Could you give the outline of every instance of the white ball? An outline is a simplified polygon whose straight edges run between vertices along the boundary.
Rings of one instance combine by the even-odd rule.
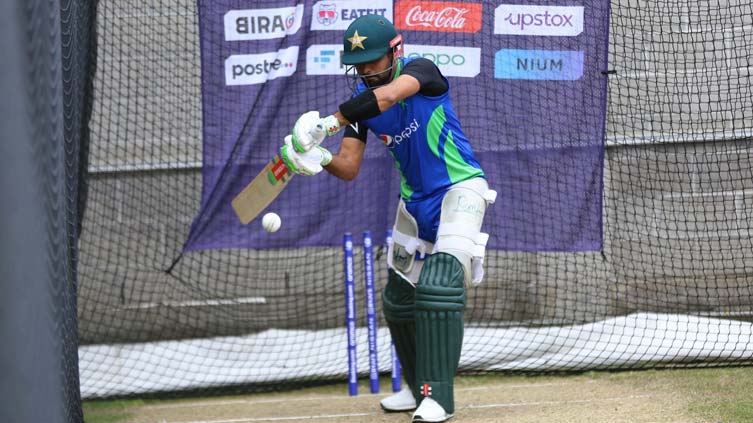
[[[281,225],[281,219],[279,215],[273,212],[269,212],[271,213],[267,213],[263,216],[262,223],[263,228],[268,232],[275,232],[280,229]]]

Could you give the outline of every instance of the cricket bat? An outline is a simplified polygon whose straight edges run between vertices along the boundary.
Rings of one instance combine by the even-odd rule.
[[[282,191],[292,178],[294,174],[288,169],[278,153],[262,170],[231,202],[233,208],[240,221],[245,225],[247,224],[262,212]]]

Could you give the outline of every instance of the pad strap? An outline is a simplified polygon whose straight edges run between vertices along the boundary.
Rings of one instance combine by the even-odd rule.
[[[476,239],[476,244],[474,248],[474,253],[472,261],[472,284],[476,285],[482,282],[484,275],[484,269],[483,265],[487,242],[488,244],[489,234],[485,233],[480,233]]]
[[[419,238],[403,233],[396,229],[393,229],[392,242],[403,245],[406,250],[409,254],[415,254],[417,251],[420,255],[417,259],[422,259],[428,252],[432,251],[432,245],[429,243]]]
[[[435,244],[433,254],[449,247],[473,253],[472,254],[472,273],[471,282],[476,285],[483,280],[484,274],[483,263],[485,255],[486,246],[490,235],[486,233],[478,233],[473,240],[468,237],[468,231],[465,225],[454,223],[446,223],[440,226],[442,235],[454,235],[454,237],[441,239]]]
[[[388,239],[388,253],[387,258],[388,266],[412,284],[415,285],[418,280],[424,260],[428,254],[433,248],[433,244],[418,238],[418,227],[414,217],[408,212],[404,202],[399,200],[395,221],[392,232],[392,239]]]
[[[482,178],[474,178],[457,183],[452,186],[452,189],[458,188],[462,188],[470,190],[474,192],[486,201],[487,205],[493,204],[496,200],[497,192],[488,188],[487,182]]]

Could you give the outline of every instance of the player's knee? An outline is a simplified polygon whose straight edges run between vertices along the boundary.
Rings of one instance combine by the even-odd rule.
[[[464,267],[456,256],[452,254],[443,252],[439,252],[431,255],[426,260],[422,270],[418,285],[432,286],[436,285],[450,287],[463,287],[464,276]]]
[[[415,293],[416,309],[421,310],[446,311],[463,311],[466,299],[465,294],[463,266],[452,254],[438,253],[430,256],[427,260],[422,271]]]
[[[412,285],[390,269],[388,273],[388,282],[382,293],[383,311],[387,321],[402,321],[413,320],[415,309],[415,296],[416,290]]]

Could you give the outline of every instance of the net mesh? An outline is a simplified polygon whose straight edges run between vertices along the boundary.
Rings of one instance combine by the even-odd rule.
[[[0,421],[40,421],[81,422],[82,418],[79,384],[77,340],[75,259],[78,215],[75,202],[79,179],[80,118],[83,95],[79,97],[79,65],[86,57],[71,50],[79,33],[72,22],[84,31],[88,23],[69,0],[3,1],[0,13],[2,49],[5,56],[0,81],[0,136],[2,143],[0,158],[0,196],[4,199],[0,212],[0,280],[0,308],[3,316],[0,320],[0,336],[3,340],[0,350],[0,372],[4,375],[0,384],[4,406],[0,408]]]
[[[485,283],[469,291],[461,372],[567,370],[749,363],[753,353],[751,325],[753,253],[751,237],[753,102],[749,64],[753,51],[753,6],[745,0],[691,2],[615,0],[610,4],[607,117],[603,181],[603,249],[594,253],[487,251]],[[182,251],[202,199],[202,105],[199,24],[197,2],[182,0],[102,0],[98,5],[96,20],[98,49],[91,120],[87,206],[80,240],[78,297],[82,395],[90,397],[230,386],[246,391],[263,387],[282,388],[308,382],[344,380],[347,367],[342,250],[330,247]],[[526,116],[507,116],[491,127],[463,110],[496,109],[511,96],[490,92],[484,99],[469,95],[469,82],[456,77],[454,95],[464,127],[472,139],[487,140],[516,135],[512,121]],[[331,198],[368,198],[369,180],[335,185]],[[362,250],[356,247],[358,334],[365,325]],[[375,247],[377,295],[387,282],[383,246]],[[380,305],[380,370],[389,371],[388,341]],[[261,166],[279,146],[268,144],[251,153],[250,162]],[[526,221],[487,221],[484,228],[491,234]],[[384,158],[384,148],[370,141],[366,158]],[[475,40],[482,51],[500,48],[489,37]],[[315,107],[322,93],[303,93],[302,103]],[[219,108],[229,115],[247,101],[240,98]],[[346,81],[325,101],[343,101]],[[275,108],[261,108],[254,118],[272,119]],[[604,7],[604,2],[584,1],[584,9]],[[359,359],[365,359],[365,341],[359,337]],[[498,4],[483,1],[485,15]],[[397,182],[395,170],[380,176]],[[500,170],[486,168],[492,182]],[[292,116],[275,116],[278,121],[293,122]],[[551,199],[539,198],[543,209]],[[559,101],[549,96],[541,104]],[[582,93],[584,102],[595,93]]]

